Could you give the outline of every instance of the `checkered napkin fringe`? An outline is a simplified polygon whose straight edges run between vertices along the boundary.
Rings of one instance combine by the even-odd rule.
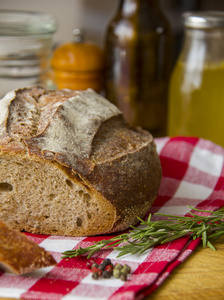
[[[87,257],[80,257],[69,259],[61,259],[61,252],[81,246],[85,247],[103,237],[79,238],[27,234],[29,238],[52,253],[58,264],[54,267],[44,268],[23,276],[15,276],[4,272],[0,272],[0,297],[6,297],[28,299],[77,300],[75,299],[120,300],[143,299],[158,287],[168,277],[172,270],[187,258],[193,251],[201,240],[191,241],[188,237],[184,237],[170,243],[152,248],[142,255],[128,255],[116,260],[117,250],[102,251],[95,259],[99,264],[104,258],[109,258],[114,262],[131,265],[132,271],[128,281],[124,282],[119,279],[106,279],[92,280],[90,271],[86,265]],[[166,138],[155,139],[160,157],[163,173],[159,194],[150,211],[152,213],[162,213],[180,215],[185,215],[191,210],[187,205],[206,210],[216,210],[224,205],[224,149],[206,140],[195,138]],[[160,216],[153,216],[153,220],[159,220]]]

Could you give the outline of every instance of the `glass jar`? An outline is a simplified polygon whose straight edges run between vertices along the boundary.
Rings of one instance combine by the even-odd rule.
[[[207,139],[224,146],[224,119],[223,115],[224,109],[224,12],[216,12],[188,12],[183,14],[183,21],[185,28],[185,37],[182,50],[178,59],[171,78],[169,97],[169,135],[172,136],[182,135],[187,136],[195,136]]]
[[[37,85],[48,87],[49,81],[48,73],[50,64],[50,57],[52,49],[52,36],[56,29],[56,19],[49,15],[42,13],[21,11],[5,10],[0,10],[0,90],[0,97],[6,94],[9,90]]]
[[[171,54],[172,36],[169,23],[163,13],[157,0],[121,0],[117,11],[114,17],[109,24],[107,29],[105,45],[106,67],[105,94],[106,98],[119,107],[123,113],[126,120],[131,126],[140,126],[148,130],[155,136],[164,136],[167,132],[167,109],[168,87],[170,72],[172,64]]]

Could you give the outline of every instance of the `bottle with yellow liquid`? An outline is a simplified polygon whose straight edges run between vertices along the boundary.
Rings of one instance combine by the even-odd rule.
[[[185,28],[185,37],[182,50],[179,57],[173,72],[170,84],[169,95],[169,101],[168,134],[171,136],[194,136],[208,139],[220,145],[224,146],[224,12],[200,12],[194,13],[188,12],[183,14],[183,21]]]

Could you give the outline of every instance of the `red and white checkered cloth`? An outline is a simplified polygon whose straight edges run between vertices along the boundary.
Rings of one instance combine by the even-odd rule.
[[[132,271],[129,280],[125,282],[115,278],[94,280],[91,277],[91,271],[86,265],[87,261],[86,257],[80,257],[69,259],[61,259],[61,252],[81,246],[85,247],[95,241],[108,237],[74,238],[68,237],[27,234],[29,238],[52,253],[58,263],[55,267],[44,268],[23,276],[17,276],[6,273],[0,271],[0,297],[6,297],[28,299],[77,300],[100,299],[121,300],[142,299],[156,289],[169,275],[171,271],[189,256],[199,243],[199,239],[193,241],[186,237],[177,240],[167,244],[155,247],[142,255],[129,255],[116,260],[117,251],[113,250],[102,251],[96,258],[96,262],[100,262],[107,257],[117,262],[130,264]],[[186,215],[190,209],[187,205],[206,210],[216,210],[224,205],[224,148],[202,139],[177,137],[178,138],[167,138],[156,139],[157,148],[160,156],[163,172],[163,176],[158,196],[149,212],[154,212],[179,215]],[[154,215],[153,220],[162,218]]]

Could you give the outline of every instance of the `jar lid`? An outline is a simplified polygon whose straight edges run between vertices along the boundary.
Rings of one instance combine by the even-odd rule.
[[[0,35],[5,36],[24,36],[44,34],[51,34],[55,32],[57,28],[57,23],[55,18],[49,14],[37,12],[24,11],[14,10],[0,10]]]
[[[183,24],[187,27],[198,29],[220,28],[224,28],[224,12],[216,11],[202,11],[200,12],[186,12],[182,14],[183,22]]]

